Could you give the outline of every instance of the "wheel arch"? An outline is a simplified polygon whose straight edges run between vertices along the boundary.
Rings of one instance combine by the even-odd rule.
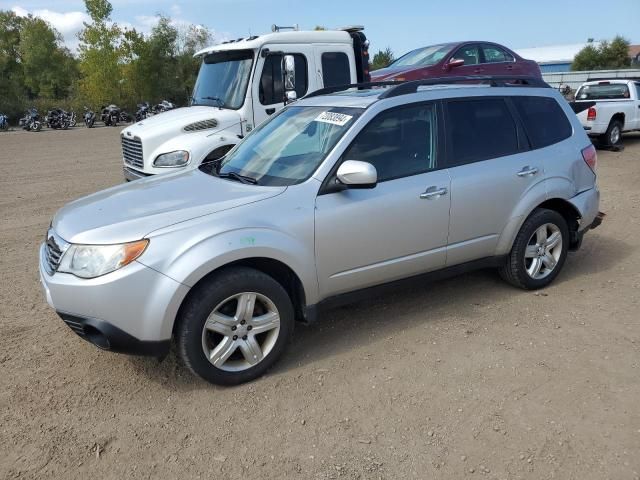
[[[617,120],[622,122],[623,129],[624,129],[625,119],[625,113],[623,112],[618,112],[614,114],[611,119],[609,125],[611,125],[611,123]]]

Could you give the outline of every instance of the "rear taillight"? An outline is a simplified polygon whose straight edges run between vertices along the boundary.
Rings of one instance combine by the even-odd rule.
[[[589,145],[589,146],[585,148],[581,151],[583,158],[585,162],[594,173],[596,173],[597,165],[597,155],[595,147],[593,145]]]
[[[588,110],[587,115],[587,119],[588,121],[592,121],[596,119],[596,117],[597,113],[595,108],[594,107],[590,107]]]

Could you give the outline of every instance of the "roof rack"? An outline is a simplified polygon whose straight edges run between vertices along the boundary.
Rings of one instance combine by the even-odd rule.
[[[516,75],[500,75],[496,76],[464,76],[432,78],[428,79],[409,81],[378,81],[354,84],[350,84],[328,87],[317,90],[306,95],[301,98],[307,98],[339,92],[354,88],[363,89],[367,89],[373,87],[388,86],[393,88],[386,89],[378,99],[391,98],[398,96],[417,92],[418,88],[422,86],[455,84],[467,82],[472,82],[486,84],[492,87],[520,86],[524,87],[551,88],[550,85],[541,79],[536,77]]]
[[[376,81],[372,82],[368,82],[351,84],[340,85],[322,88],[315,91],[309,93],[301,98],[307,98],[334,93],[347,90],[353,88],[363,89],[367,89],[372,87],[387,86],[397,86],[402,84],[404,82],[394,81]]]

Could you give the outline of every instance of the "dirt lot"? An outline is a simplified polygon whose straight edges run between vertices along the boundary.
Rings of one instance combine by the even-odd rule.
[[[249,385],[219,389],[195,378],[170,355],[164,362],[101,352],[72,333],[45,303],[38,282],[37,250],[54,212],[69,200],[122,181],[117,128],[76,129],[71,131],[15,132],[0,134],[0,212],[0,309],[0,478],[338,478],[637,479],[640,475],[640,199],[640,137],[628,137],[624,153],[599,152],[605,224],[587,236],[580,252],[571,255],[557,283],[542,293],[519,292],[500,281],[493,272],[480,272],[433,284],[416,284],[412,290],[335,310],[311,327],[299,327],[289,353],[269,375]]]

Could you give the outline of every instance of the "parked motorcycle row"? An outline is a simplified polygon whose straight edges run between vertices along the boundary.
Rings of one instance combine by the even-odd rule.
[[[74,111],[66,111],[60,108],[49,110],[43,119],[36,108],[32,106],[19,121],[19,126],[28,131],[40,131],[44,124],[47,128],[64,130],[77,125],[77,117]],[[100,108],[99,117],[100,121],[106,126],[116,126],[123,123],[129,123],[134,119],[131,115],[116,105],[113,104]],[[151,106],[148,101],[137,105],[138,109],[135,115],[135,121],[139,121],[151,116],[176,108],[174,103],[164,100],[158,104]],[[85,105],[82,119],[86,128],[93,128],[97,119],[96,113]],[[5,131],[9,129],[9,116],[0,113],[0,131]]]

